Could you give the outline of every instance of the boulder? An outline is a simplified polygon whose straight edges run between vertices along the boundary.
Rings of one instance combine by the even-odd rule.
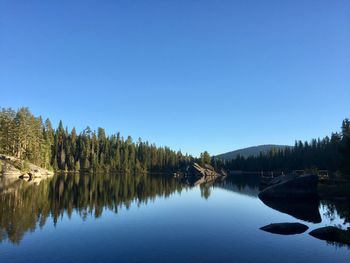
[[[330,226],[326,226],[328,227],[322,227],[314,230],[309,233],[312,236],[321,240],[324,240],[333,243],[337,243],[342,245],[346,245],[350,246],[350,230],[344,230],[336,227]]]
[[[207,169],[214,171],[215,170],[214,167],[209,164],[204,164],[204,168]]]
[[[28,173],[26,173],[22,174],[20,177],[19,175],[19,179],[30,179],[31,177],[32,176]]]
[[[21,171],[13,166],[5,162],[3,162],[2,167],[2,171],[0,171],[0,177],[2,177],[6,179],[18,179],[21,175]]]
[[[317,198],[317,192],[318,176],[313,174],[308,175],[304,175],[291,178],[287,176],[285,180],[281,179],[278,183],[272,185],[266,188],[260,192],[259,197],[266,198]]]
[[[283,235],[292,235],[304,233],[308,228],[309,227],[305,225],[300,223],[273,223],[260,228],[262,230],[271,233]]]

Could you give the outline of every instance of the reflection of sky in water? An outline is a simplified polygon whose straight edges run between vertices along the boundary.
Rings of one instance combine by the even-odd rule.
[[[55,227],[51,218],[41,229],[26,234],[19,245],[14,245],[7,241],[0,244],[0,262],[44,262],[56,261],[75,262],[79,261],[92,262],[100,261],[125,262],[254,262],[348,262],[350,254],[350,250],[345,247],[335,247],[309,236],[308,232],[321,226],[327,225],[342,224],[343,220],[336,218],[332,221],[325,215],[326,208],[321,206],[322,223],[316,224],[301,221],[266,206],[257,198],[253,198],[241,191],[239,193],[216,187],[211,187],[209,199],[202,198],[199,186],[191,189],[184,189],[181,193],[175,192],[168,197],[158,197],[153,200],[143,204],[133,201],[129,208],[121,207],[116,213],[106,207],[99,218],[95,218],[93,213],[88,215],[85,221],[75,211],[69,219],[66,213],[60,218]],[[311,228],[301,235],[286,236],[271,234],[258,229],[265,225],[280,222],[302,222]]]
[[[344,223],[344,219],[342,219],[340,218],[338,212],[335,210],[332,214],[329,210],[326,205],[325,205],[321,203],[319,210],[322,218],[322,225],[327,226],[329,225],[341,227],[343,229],[347,229],[345,228],[350,227],[350,224],[346,223]]]

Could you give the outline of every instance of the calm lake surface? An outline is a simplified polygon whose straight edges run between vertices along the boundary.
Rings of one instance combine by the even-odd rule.
[[[2,181],[0,196],[0,262],[240,262],[350,262],[350,247],[332,244],[314,238],[307,233],[321,226],[339,225],[344,229],[349,226],[349,203],[336,204],[324,201],[313,203],[263,203],[257,196],[259,192],[259,182],[257,176],[231,177],[220,183],[198,187],[191,187],[183,185],[170,176],[132,175],[107,175],[99,174],[89,175],[70,174],[57,176],[38,185],[30,185],[26,182],[9,183],[5,187]],[[288,236],[273,234],[259,230],[263,225],[282,222],[302,222],[310,228],[305,233]]]

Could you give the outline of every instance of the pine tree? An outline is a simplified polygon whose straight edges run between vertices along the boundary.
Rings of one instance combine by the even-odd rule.
[[[201,153],[200,157],[201,163],[202,165],[206,164],[210,164],[211,162],[211,158],[208,152],[207,151],[203,151],[205,152]]]
[[[80,161],[76,161],[75,164],[75,171],[80,171]]]

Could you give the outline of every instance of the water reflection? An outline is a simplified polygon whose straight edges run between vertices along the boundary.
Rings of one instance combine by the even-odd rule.
[[[325,216],[331,220],[329,221],[333,221],[337,218],[343,219],[343,225],[350,224],[350,204],[349,200],[321,200],[321,205],[324,211],[324,216]]]
[[[237,193],[246,196],[257,198],[259,191],[259,183],[260,177],[253,175],[235,175],[233,176],[229,176],[222,180],[218,180],[214,182],[205,183],[200,185],[201,197],[207,199],[210,197],[212,188],[218,188]]]
[[[146,204],[158,197],[168,197],[172,194],[189,188],[170,176],[164,175],[154,175],[82,174],[61,174],[42,182],[38,185],[32,185],[24,181],[8,182],[0,181],[0,241],[8,240],[18,245],[26,233],[44,226],[49,217],[56,225],[59,218],[66,214],[71,217],[74,212],[84,219],[91,215],[97,218],[101,216],[105,209],[118,213],[121,207],[129,208],[133,204]],[[218,188],[234,192],[247,197],[257,198],[259,191],[259,177],[253,176],[230,176],[224,181],[211,184],[200,185],[200,194],[203,199],[210,199],[214,188]],[[318,201],[305,203],[305,202],[296,203],[290,202],[268,201],[264,200],[264,204],[280,212],[285,213],[302,220],[316,223],[321,222],[321,218]],[[321,207],[324,212],[323,216],[330,219],[337,218],[343,219],[345,224],[350,222],[350,206],[348,202],[335,202],[321,201]]]
[[[201,184],[200,187],[201,197],[205,199],[208,199],[209,198],[211,193],[211,189],[213,186],[213,184]]]
[[[66,213],[70,218],[73,212],[77,212],[83,219],[92,214],[96,217],[100,217],[104,208],[117,212],[120,207],[124,207],[129,208],[131,203],[135,202],[139,205],[147,202],[159,196],[166,197],[177,191],[181,191],[183,187],[170,177],[162,176],[136,175],[72,174],[62,174],[42,182],[38,185],[31,185],[22,181],[14,182],[3,187],[0,196],[0,242],[7,239],[18,245],[27,231],[33,231],[38,227],[44,226],[48,217],[51,216],[56,225],[58,219]]]
[[[321,216],[319,212],[319,200],[314,199],[308,200],[295,200],[267,199],[261,198],[261,201],[266,205],[278,211],[292,216],[295,218],[305,221],[315,223],[321,223]]]
[[[217,187],[230,191],[241,194],[247,196],[257,198],[259,193],[260,176],[250,175],[238,175],[240,174],[232,176],[227,177],[224,181],[215,183],[215,187]]]

